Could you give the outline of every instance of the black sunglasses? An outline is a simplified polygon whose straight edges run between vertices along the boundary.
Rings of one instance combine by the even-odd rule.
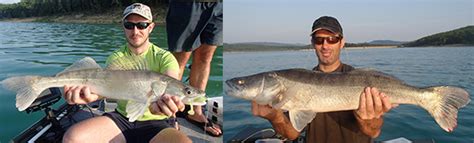
[[[128,30],[134,29],[135,25],[138,29],[142,30],[145,29],[150,25],[151,25],[151,23],[143,22],[134,23],[130,22],[124,22],[123,25],[126,29],[130,29]]]
[[[312,42],[318,45],[322,45],[324,42],[325,41],[329,44],[335,44],[339,42],[342,38],[343,37],[337,36],[330,36],[328,37],[313,37],[312,40],[313,40]]]

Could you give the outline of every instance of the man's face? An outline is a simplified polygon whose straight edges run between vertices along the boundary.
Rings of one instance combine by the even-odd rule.
[[[341,49],[344,47],[345,42],[343,38],[340,38],[340,36],[326,30],[317,30],[313,36],[312,43],[313,48],[314,48],[318,58],[319,62],[319,64],[324,65],[330,65],[335,64],[338,60],[339,62],[339,57]],[[340,39],[336,42],[335,40]],[[333,42],[337,43],[331,43]],[[320,41],[318,42],[315,41]]]
[[[154,27],[154,24],[148,20],[140,16],[135,14],[132,14],[128,16],[122,24],[122,26],[124,30],[127,41],[131,47],[136,48],[137,48],[143,45],[144,43],[148,41],[149,35],[152,31]],[[143,29],[140,29],[139,26],[134,26],[130,29],[125,28],[125,27],[123,24],[126,22],[130,22],[135,24],[140,22],[151,23],[149,26]]]

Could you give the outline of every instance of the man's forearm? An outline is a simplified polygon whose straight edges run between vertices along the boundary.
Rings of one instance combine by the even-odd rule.
[[[274,119],[270,120],[271,123],[276,132],[285,137],[291,140],[292,140],[296,139],[299,135],[300,134],[291,124],[291,123],[287,117],[283,114],[278,114]]]

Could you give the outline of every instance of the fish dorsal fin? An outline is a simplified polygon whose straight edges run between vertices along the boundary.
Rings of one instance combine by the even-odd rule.
[[[316,115],[316,112],[312,111],[295,110],[291,110],[288,112],[289,114],[290,121],[294,128],[299,132],[301,132],[306,126],[309,123],[313,120]]]
[[[59,73],[55,75],[58,76],[64,73],[74,71],[80,70],[93,69],[101,69],[100,65],[96,63],[96,62],[93,58],[89,57],[84,57],[84,58],[73,63],[73,64],[62,71]]]
[[[113,59],[109,62],[106,68],[108,70],[150,70],[146,61],[144,58],[137,56],[124,56]]]

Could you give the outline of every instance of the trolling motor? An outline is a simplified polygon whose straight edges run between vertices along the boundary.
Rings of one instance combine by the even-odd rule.
[[[79,110],[79,106],[69,105],[66,103],[60,106],[59,108],[55,109],[52,108],[52,105],[58,102],[61,98],[62,94],[59,88],[48,88],[51,93],[37,99],[25,110],[28,114],[39,111],[44,111],[45,115],[44,117],[27,129],[13,139],[13,142],[61,142],[62,136],[66,130],[62,127],[66,125],[60,120],[62,119],[70,114],[75,112],[75,111]]]
[[[43,96],[37,99],[25,110],[28,114],[34,112],[36,112],[40,110],[43,110],[46,115],[45,117],[53,123],[53,125],[55,125],[59,124],[55,114],[52,109],[51,106],[52,105],[59,101],[61,98],[61,91],[58,89],[60,88],[49,88],[50,94]]]
[[[52,93],[39,98],[34,101],[25,111],[28,113],[37,112],[35,111],[44,110],[51,110],[51,107],[49,107],[59,101],[61,97],[61,93],[59,89],[60,88],[51,88],[48,90]]]

